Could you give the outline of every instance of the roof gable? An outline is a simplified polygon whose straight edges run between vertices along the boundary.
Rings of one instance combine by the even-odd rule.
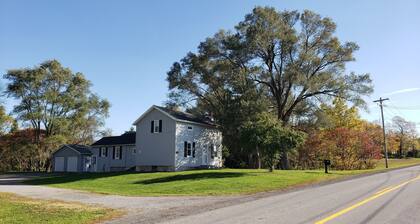
[[[214,128],[217,126],[215,124],[205,119],[197,117],[191,114],[184,112],[177,111],[173,110],[163,107],[153,105],[151,108],[150,108],[137,119],[133,124],[134,125],[138,124],[143,118],[153,110],[156,110],[176,121],[190,123],[202,125]]]
[[[83,145],[71,144],[67,144],[62,146],[52,154],[55,154],[60,151],[66,148],[74,151],[79,154],[84,155],[91,155],[92,153],[89,146]]]

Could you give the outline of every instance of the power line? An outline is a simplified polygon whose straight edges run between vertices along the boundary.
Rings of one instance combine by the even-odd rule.
[[[387,106],[390,108],[398,109],[403,110],[420,110],[420,106]]]
[[[390,101],[391,106],[401,114],[404,116],[402,117],[408,118],[405,113],[404,114],[401,110],[397,109],[399,108],[397,107],[391,102]]]

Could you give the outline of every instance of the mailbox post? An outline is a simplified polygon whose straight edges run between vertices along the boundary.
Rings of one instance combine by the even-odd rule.
[[[325,172],[326,173],[328,173],[328,166],[332,165],[331,164],[331,161],[329,160],[324,160]]]

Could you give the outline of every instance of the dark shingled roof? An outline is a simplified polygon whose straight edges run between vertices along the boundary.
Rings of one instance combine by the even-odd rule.
[[[82,145],[72,144],[68,144],[70,145],[65,145],[72,148],[73,149],[77,151],[81,154],[90,154],[88,155],[92,154],[92,153],[89,146]]]
[[[136,142],[136,132],[128,132],[118,136],[116,136],[104,137],[92,144],[92,146],[105,145],[134,145]]]
[[[172,110],[168,108],[157,106],[156,107],[164,111],[177,119],[182,120],[194,122],[198,123],[213,126],[217,126],[207,118],[194,116],[194,115],[189,113],[178,111]]]

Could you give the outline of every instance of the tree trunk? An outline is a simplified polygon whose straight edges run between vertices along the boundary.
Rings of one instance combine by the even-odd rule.
[[[285,170],[289,170],[290,168],[290,164],[288,159],[288,155],[287,152],[282,152],[280,164],[281,165],[281,169]]]
[[[274,170],[274,162],[270,164],[269,167],[269,172],[273,172]]]
[[[260,147],[256,146],[256,152],[257,166],[258,169],[261,169],[261,159],[260,155],[259,148]]]
[[[252,169],[255,168],[255,163],[253,159],[253,154],[251,153],[249,154],[248,155],[248,168]]]
[[[403,143],[401,140],[399,148],[399,155],[400,159],[403,158],[402,152],[403,150]]]

